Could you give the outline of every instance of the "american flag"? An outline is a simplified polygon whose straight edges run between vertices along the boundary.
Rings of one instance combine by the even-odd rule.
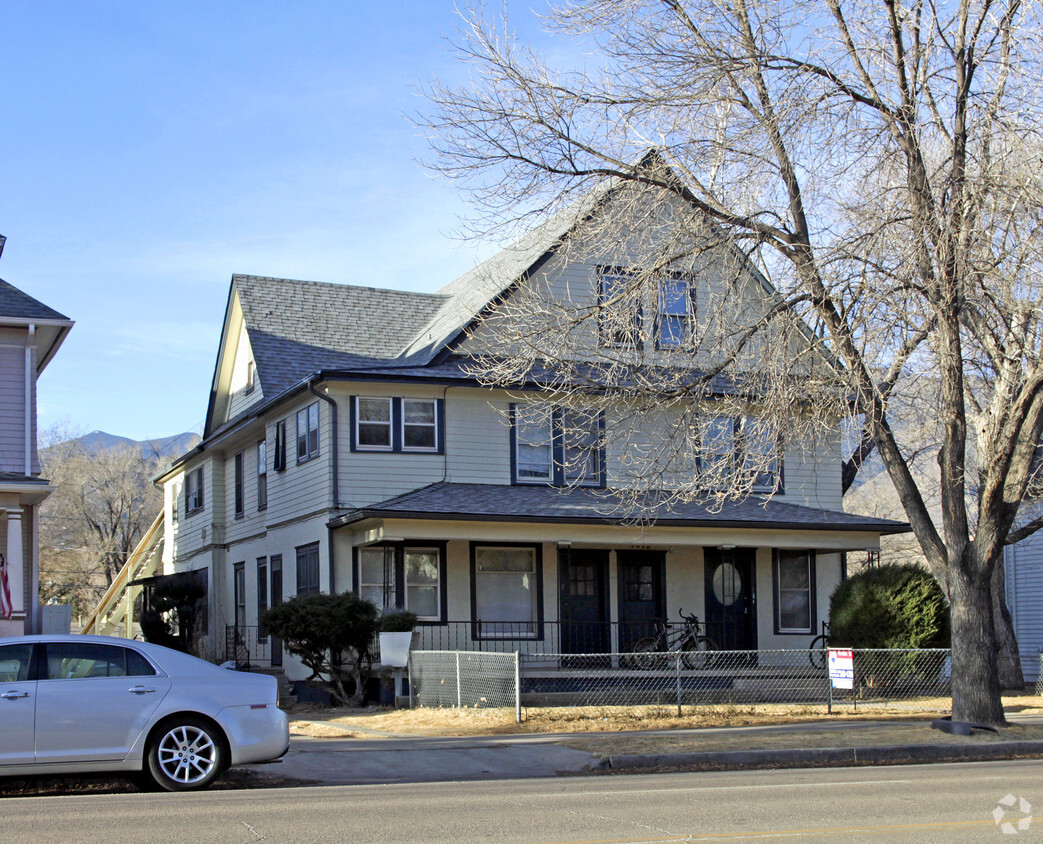
[[[0,617],[6,619],[10,619],[12,615],[13,609],[8,577],[7,564],[5,557],[0,553]]]

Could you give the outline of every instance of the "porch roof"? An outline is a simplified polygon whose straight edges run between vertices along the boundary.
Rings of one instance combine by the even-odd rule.
[[[342,515],[330,521],[330,527],[340,527],[371,519],[401,519],[618,524],[647,523],[673,527],[728,527],[867,532],[881,534],[897,534],[911,531],[908,523],[755,498],[739,502],[726,502],[718,509],[696,502],[656,503],[651,495],[639,517],[627,514],[621,495],[611,490],[584,488],[563,489],[544,486],[512,486],[440,482]]]

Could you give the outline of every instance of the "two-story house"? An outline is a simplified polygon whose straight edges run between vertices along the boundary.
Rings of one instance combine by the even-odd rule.
[[[36,381],[61,345],[73,324],[69,319],[4,281],[0,280],[0,443],[0,550],[6,561],[12,606],[9,618],[0,617],[0,636],[22,635],[40,631],[37,614],[39,570],[38,559],[38,507],[52,489],[42,477],[37,451],[36,406]]]
[[[528,413],[546,399],[544,384],[524,382],[509,390],[482,386],[471,370],[474,353],[497,347],[495,322],[482,322],[490,305],[535,284],[592,308],[610,300],[628,270],[594,245],[565,257],[560,247],[591,222],[590,210],[562,214],[434,294],[239,275],[232,278],[202,443],[164,473],[166,573],[196,571],[208,587],[210,651],[219,651],[230,629],[246,642],[253,661],[283,662],[279,647],[255,627],[264,609],[299,593],[355,591],[383,606],[405,606],[421,618],[421,647],[583,653],[620,652],[649,631],[651,620],[684,611],[698,615],[721,646],[733,649],[806,647],[827,615],[829,593],[845,574],[845,553],[877,548],[881,534],[905,531],[903,523],[848,515],[841,510],[840,435],[777,442],[763,477],[765,496],[733,502],[652,504],[637,520],[612,515],[613,491],[627,484],[622,457],[611,443],[612,411],[591,416],[589,436],[563,436],[565,411]],[[652,330],[662,346],[680,343],[705,304],[714,273],[673,273]],[[707,396],[707,420],[723,462],[735,459],[741,421],[716,415]],[[753,266],[744,268],[737,295],[757,302],[773,292]]]

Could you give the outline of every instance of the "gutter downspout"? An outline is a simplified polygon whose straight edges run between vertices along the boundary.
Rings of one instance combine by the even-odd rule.
[[[310,393],[328,404],[331,412],[331,437],[332,503],[334,511],[339,509],[339,447],[338,424],[338,407],[336,401],[329,396],[316,390],[313,380],[308,382],[307,388]],[[330,594],[336,594],[335,579],[335,558],[333,530],[328,527],[328,573]]]

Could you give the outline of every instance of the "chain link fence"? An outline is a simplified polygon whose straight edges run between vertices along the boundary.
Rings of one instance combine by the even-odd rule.
[[[465,651],[412,651],[409,660],[409,674],[410,706],[472,708],[515,708],[517,722],[521,720],[520,657],[518,653],[496,653]]]
[[[861,650],[854,650],[852,688],[836,688],[830,678],[826,650],[676,651],[661,653],[592,654],[509,654],[466,651],[412,652],[410,662],[411,706],[450,707],[513,707],[520,721],[522,706],[624,706],[651,705],[676,707],[680,715],[683,707],[717,704],[811,704],[842,707],[939,708],[950,695],[950,658],[948,650]]]

